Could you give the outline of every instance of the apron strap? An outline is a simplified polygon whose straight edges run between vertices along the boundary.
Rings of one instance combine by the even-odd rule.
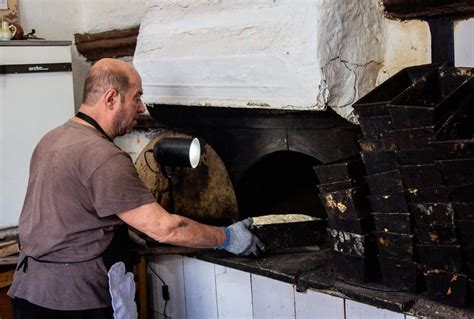
[[[25,274],[28,270],[28,259],[32,259],[37,262],[41,263],[64,264],[72,264],[90,261],[102,257],[105,266],[109,271],[113,264],[120,261],[124,262],[127,271],[131,271],[133,267],[133,257],[131,253],[132,243],[128,234],[128,229],[125,224],[118,227],[118,228],[111,242],[105,251],[98,256],[86,260],[78,261],[63,261],[59,262],[39,259],[31,256],[25,255],[18,264],[16,270],[22,270]]]
[[[96,121],[91,117],[81,112],[76,112],[78,113],[74,116],[81,119],[85,121],[94,127],[106,137],[109,141],[113,143],[113,141]]]
[[[28,260],[29,256],[25,255],[21,260],[18,265],[16,269],[16,271],[19,271],[21,269],[25,274],[28,270]]]

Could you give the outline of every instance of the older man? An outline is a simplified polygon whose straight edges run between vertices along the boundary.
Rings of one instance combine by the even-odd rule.
[[[8,293],[11,299],[16,318],[110,318],[112,313],[108,276],[108,268],[121,258],[115,253],[120,251],[120,237],[125,223],[160,242],[192,247],[224,249],[238,255],[258,254],[263,245],[248,229],[250,222],[246,220],[224,228],[201,224],[185,217],[169,213],[159,205],[140,179],[130,157],[112,142],[113,138],[130,132],[145,109],[141,100],[142,86],[140,76],[130,64],[118,60],[104,59],[97,62],[90,70],[86,78],[83,102],[76,116],[44,136],[35,149],[31,161],[28,188],[20,219],[19,228],[22,251],[13,283]]]

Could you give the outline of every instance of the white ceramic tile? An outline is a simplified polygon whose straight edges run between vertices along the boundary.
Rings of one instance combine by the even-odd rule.
[[[219,319],[242,318],[252,318],[252,296],[250,275],[249,273],[238,270],[217,265],[215,265],[218,311]]]
[[[163,255],[154,257],[153,261],[148,264],[161,278],[166,283],[170,295],[170,299],[167,303],[166,308],[166,315],[170,318],[186,318],[185,304],[186,304],[184,287],[185,287],[183,271],[183,257],[176,255]],[[162,297],[162,283],[149,269],[147,271],[150,285],[152,286],[148,288],[149,294],[148,301],[150,309],[153,313],[154,318],[164,318],[163,314],[165,303]]]
[[[252,288],[253,312],[254,318],[262,319],[267,318],[295,318],[294,295],[294,290],[292,285],[283,282],[252,274],[251,276]]]
[[[361,303],[352,301],[347,299],[345,304],[346,310],[346,319],[404,319],[405,315],[404,314],[391,311],[375,307]]]
[[[344,319],[344,299],[342,298],[332,296],[314,291],[309,289],[305,292],[295,292],[295,297],[296,319],[304,319],[308,318],[319,319]]]
[[[185,290],[186,302],[186,309],[187,319],[207,319],[218,318],[217,311],[215,276],[215,271],[214,264],[198,260],[193,258],[183,257],[184,265]]]

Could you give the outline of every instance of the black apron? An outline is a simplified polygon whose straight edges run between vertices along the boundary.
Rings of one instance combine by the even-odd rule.
[[[108,271],[112,265],[119,261],[124,262],[127,272],[132,271],[133,267],[137,260],[132,251],[133,243],[128,234],[128,229],[127,225],[119,225],[111,242],[108,246],[105,251],[98,256],[86,260],[78,261],[52,261],[41,259],[26,255],[21,259],[17,266],[16,271],[20,270],[26,273],[28,270],[28,259],[32,259],[38,262],[42,263],[65,264],[73,264],[80,263],[102,258],[104,264]]]

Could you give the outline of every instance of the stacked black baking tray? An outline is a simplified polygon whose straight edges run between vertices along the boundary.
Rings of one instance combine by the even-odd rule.
[[[415,258],[415,240],[412,217],[409,211],[405,195],[401,175],[398,169],[391,170],[366,176],[371,192],[370,200],[372,205],[372,215],[375,221],[376,235],[379,252],[379,260],[384,284],[393,289],[400,291],[417,291],[420,287],[420,274]],[[368,161],[365,166],[369,166]]]
[[[373,222],[369,212],[367,200],[367,188],[363,180],[365,173],[364,166],[360,158],[356,158],[347,161],[325,165],[317,166],[314,169],[321,184],[317,186],[320,191],[320,198],[328,214],[328,233],[333,242],[334,252],[336,259],[336,271],[339,278],[346,281],[359,283],[377,280],[379,273],[376,261],[376,245],[373,233]]]
[[[460,307],[467,303],[469,286],[474,287],[474,282],[467,276],[474,276],[474,69],[448,67],[441,65],[425,65],[404,69],[383,83],[360,100],[354,104],[364,137],[359,141],[367,174],[366,179],[371,193],[369,197],[374,217],[381,270],[385,285],[398,290],[417,291],[422,290],[425,278],[429,298]]]
[[[451,67],[439,67],[427,73],[402,93],[388,103],[392,127],[390,134],[397,149],[395,153],[397,158],[400,175],[394,177],[398,182],[398,176],[405,189],[410,213],[415,224],[415,236],[412,243],[416,242],[416,256],[424,274],[429,298],[449,304],[459,306],[466,304],[468,280],[463,268],[463,257],[454,216],[454,210],[451,202],[452,194],[450,185],[446,185],[446,178],[440,171],[440,163],[436,161],[438,154],[433,149],[432,143],[443,134],[448,136],[456,130],[452,117],[460,117],[459,112],[464,113],[470,103],[468,98],[474,91],[474,84],[470,71]]]
[[[471,96],[471,110],[463,120],[471,123],[466,126],[470,128],[456,132],[458,139],[439,141],[432,143],[437,165],[451,200],[449,204],[449,209],[444,210],[446,216],[449,211],[450,222],[456,230],[458,242],[455,249],[445,252],[445,260],[451,260],[451,265],[447,266],[443,268],[454,268],[460,271],[453,271],[427,272],[427,282],[432,282],[433,288],[431,294],[434,299],[443,301],[446,297],[445,292],[450,290],[450,297],[447,303],[461,306],[467,303],[466,298],[470,299],[470,303],[474,303],[474,181],[474,139],[472,139],[474,131],[472,124],[474,120],[474,96]],[[428,280],[429,276],[433,277]]]
[[[364,137],[359,141],[361,148],[361,154],[367,173],[366,180],[371,192],[369,199],[375,224],[380,263],[383,281],[385,285],[392,289],[400,291],[417,291],[420,287],[420,271],[415,259],[415,241],[413,220],[409,210],[399,163],[397,137],[392,134],[394,127],[389,107],[389,103],[405,92],[409,88],[415,86],[418,81],[438,67],[434,65],[424,65],[404,69],[389,79],[358,101],[354,106]]]

